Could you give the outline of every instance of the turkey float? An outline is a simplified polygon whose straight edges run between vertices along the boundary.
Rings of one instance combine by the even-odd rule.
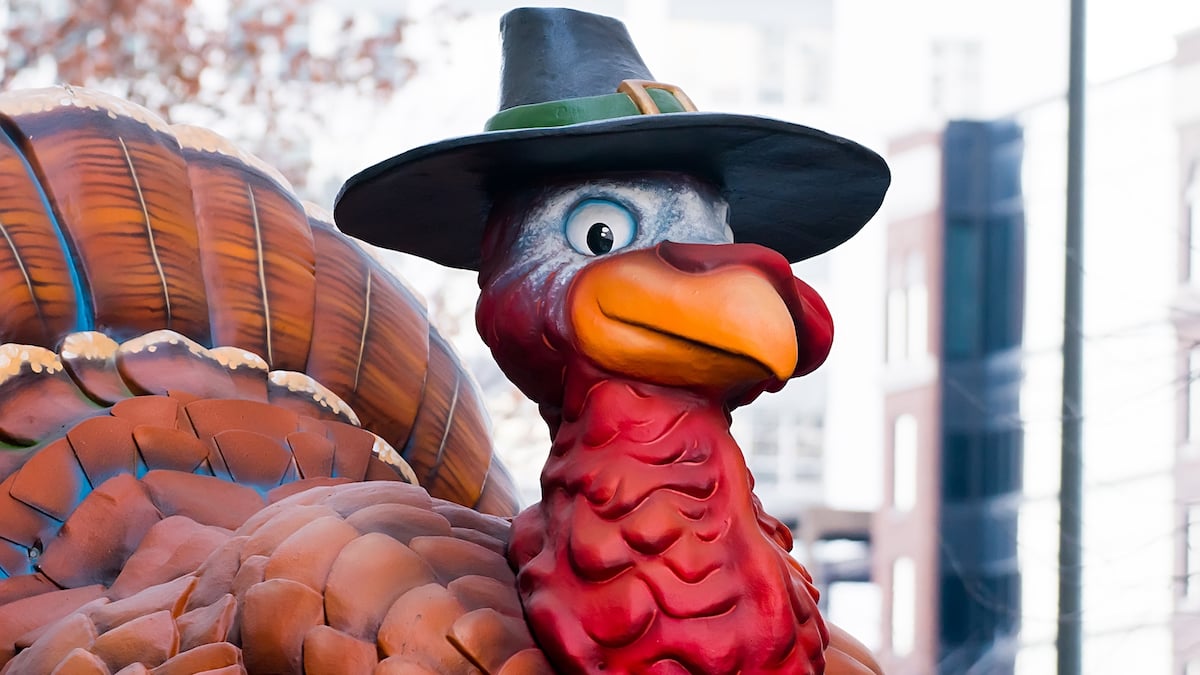
[[[833,322],[817,293],[792,276],[789,263],[822,253],[851,237],[877,210],[890,179],[884,162],[868,149],[806,127],[756,117],[698,112],[679,88],[654,82],[619,21],[569,10],[522,9],[504,17],[502,106],[482,134],[410,150],[349,179],[331,217],[295,198],[280,175],[203,129],[168,125],[143,109],[95,92],[68,88],[10,93],[0,102],[0,478],[0,663],[5,674],[362,673],[656,673],[879,673],[870,652],[821,618],[810,576],[791,556],[789,530],[761,510],[742,455],[729,433],[730,410],[819,366],[830,348]],[[504,370],[541,409],[554,441],[542,476],[542,501],[519,513],[512,481],[492,452],[478,392],[411,292],[345,232],[376,244],[479,272],[478,328]]]

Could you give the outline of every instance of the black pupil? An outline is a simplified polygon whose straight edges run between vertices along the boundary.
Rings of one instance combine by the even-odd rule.
[[[603,254],[611,251],[614,241],[613,233],[607,224],[599,222],[592,225],[587,234],[587,243],[589,250],[596,254]]]

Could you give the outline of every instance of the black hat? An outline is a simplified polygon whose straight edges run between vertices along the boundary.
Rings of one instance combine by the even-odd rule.
[[[877,154],[851,141],[800,125],[754,116],[698,112],[680,89],[654,82],[622,23],[614,19],[572,10],[523,8],[508,12],[501,21],[503,60],[500,112],[489,120],[484,133],[430,144],[396,155],[349,178],[335,202],[335,219],[341,230],[377,245],[410,253],[453,267],[478,270],[483,229],[492,200],[500,191],[540,178],[624,171],[680,171],[713,181],[730,202],[730,226],[737,241],[764,244],[794,262],[830,250],[856,233],[878,209],[891,178],[887,166]]]

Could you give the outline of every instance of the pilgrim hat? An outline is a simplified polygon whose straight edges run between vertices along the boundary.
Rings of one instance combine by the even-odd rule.
[[[679,88],[654,82],[623,24],[615,19],[567,9],[522,8],[507,13],[501,20],[503,60],[500,112],[490,119],[483,134],[446,140],[407,151],[360,172],[344,184],[335,203],[335,221],[343,231],[377,245],[413,254],[453,267],[478,270],[484,226],[494,195],[540,178],[636,171],[676,171],[694,175],[717,184],[730,204],[730,226],[737,241],[767,245],[794,262],[825,252],[853,236],[878,209],[891,178],[887,167],[877,154],[851,141],[804,126],[755,116],[698,112]]]

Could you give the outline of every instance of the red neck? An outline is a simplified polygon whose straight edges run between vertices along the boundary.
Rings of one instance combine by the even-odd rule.
[[[536,638],[558,668],[565,672],[606,673],[821,673],[827,634],[816,609],[816,593],[800,567],[786,554],[792,543],[787,529],[763,513],[751,491],[752,481],[737,445],[730,436],[725,407],[686,392],[612,379],[569,383],[565,407],[542,478],[543,500],[515,520],[510,554],[518,568],[521,595]]]

